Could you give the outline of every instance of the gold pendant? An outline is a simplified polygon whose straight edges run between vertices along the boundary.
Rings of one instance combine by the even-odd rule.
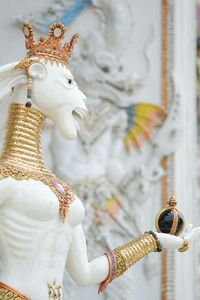
[[[56,284],[56,279],[55,281],[54,279],[53,284],[49,284],[48,282],[48,295],[50,300],[61,300],[61,286]]]

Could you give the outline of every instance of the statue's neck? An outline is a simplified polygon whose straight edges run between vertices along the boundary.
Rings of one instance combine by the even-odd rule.
[[[43,123],[45,119],[45,115],[41,112],[33,108],[29,108],[22,104],[15,103],[10,105],[5,138],[3,150],[0,160],[16,168],[23,168],[23,170],[31,172],[38,172],[46,175],[51,173],[46,169],[44,162],[41,150],[41,130]]]

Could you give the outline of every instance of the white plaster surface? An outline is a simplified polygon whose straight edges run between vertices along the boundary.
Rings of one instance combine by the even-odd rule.
[[[134,34],[132,43],[124,62],[132,69],[136,70],[137,72],[142,73],[146,66],[143,58],[139,59],[141,51],[140,47],[148,38],[149,31],[145,31],[145,24],[148,24],[148,21],[153,24],[153,41],[149,48],[149,53],[151,58],[150,69],[144,88],[139,90],[134,96],[134,100],[140,100],[152,102],[160,105],[160,30],[159,26],[160,22],[160,2],[151,0],[151,5],[147,6],[145,1],[133,1],[135,13],[135,29],[137,34]],[[0,29],[1,46],[0,65],[15,61],[23,56],[24,50],[24,41],[23,36],[12,21],[13,16],[19,15],[25,15],[34,10],[39,11],[44,9],[49,3],[49,1],[40,1],[11,0],[0,2],[0,16],[1,14]],[[160,292],[159,271],[149,280],[145,277],[142,271],[143,263],[139,263],[135,266],[134,277],[134,294],[132,299],[152,299],[156,300],[160,299]],[[154,190],[155,202],[153,208],[151,202],[145,203],[145,207],[141,207],[141,211],[137,211],[138,218],[144,215],[146,216],[145,220],[142,224],[141,231],[153,227],[153,216],[159,206],[160,200],[159,186]],[[51,144],[51,129],[47,137],[44,141],[44,149],[48,156],[47,162],[59,171],[60,152],[52,158],[48,151]],[[96,286],[77,290],[74,299],[101,299],[102,296],[96,296]],[[180,196],[182,189],[181,181],[180,166],[181,162],[178,158],[178,152],[175,160],[177,165],[176,176],[177,188]],[[181,280],[176,279],[179,289],[177,293],[181,299],[188,300],[181,292]],[[74,29],[84,32],[85,28],[80,28],[78,20],[74,25]],[[183,159],[188,159],[187,148],[182,155]],[[64,152],[70,141],[65,144],[66,148],[64,146],[64,142],[60,144]],[[6,100],[0,104],[0,108],[2,112],[5,106]],[[148,153],[148,147],[146,144],[142,151]],[[138,160],[142,158],[135,152],[135,159]],[[86,24],[86,29],[90,24],[91,20],[88,18]],[[2,113],[1,127],[6,115]],[[109,141],[109,135],[103,137],[105,141]],[[113,242],[117,245],[122,241],[120,239]],[[187,5],[184,11],[186,15],[184,15],[187,19]],[[75,154],[82,150],[77,150],[74,143]],[[159,259],[156,257],[156,265],[159,266]],[[192,211],[189,216],[190,222],[193,216]],[[182,206],[186,209],[186,199]],[[178,267],[182,266],[180,260],[178,260]],[[194,293],[191,300],[196,300]],[[186,86],[184,81],[183,88],[183,93]],[[193,274],[189,273],[193,279],[193,287],[194,281]],[[91,172],[91,176],[95,175],[95,171]],[[80,19],[85,20],[84,14]],[[189,268],[189,272],[193,272],[193,269]],[[188,73],[187,66],[184,72]],[[65,163],[69,162],[67,157]],[[184,181],[187,177],[186,171]],[[73,152],[73,145],[70,150]],[[191,125],[190,130],[194,129]],[[98,169],[93,167],[94,171]],[[191,194],[187,189],[187,193]],[[186,54],[186,59],[189,59]]]

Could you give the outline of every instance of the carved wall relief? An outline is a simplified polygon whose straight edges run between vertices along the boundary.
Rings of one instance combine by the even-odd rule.
[[[88,97],[87,104],[89,111],[88,117],[84,122],[77,141],[63,141],[56,129],[53,134],[52,155],[56,173],[71,184],[78,195],[83,201],[86,208],[86,216],[84,226],[88,240],[89,258],[93,257],[104,252],[106,248],[112,248],[134,237],[153,224],[155,213],[160,207],[160,180],[164,173],[161,163],[163,156],[173,154],[180,128],[180,94],[176,80],[176,75],[172,78],[175,88],[173,95],[173,104],[168,114],[161,106],[159,84],[159,76],[156,77],[157,85],[154,93],[152,85],[151,93],[145,92],[154,76],[154,61],[160,69],[160,62],[157,58],[160,54],[160,48],[154,45],[159,45],[161,32],[156,29],[161,26],[158,20],[155,24],[155,15],[142,23],[138,16],[144,15],[145,1],[95,0],[82,1],[82,7],[80,1],[56,0],[46,11],[37,17],[33,14],[24,18],[36,25],[38,31],[45,31],[49,24],[54,21],[61,21],[68,24],[75,19],[77,28],[85,26],[85,33],[80,37],[79,44],[75,50],[73,70],[76,80]],[[159,259],[151,257],[143,261],[142,265],[129,272],[121,279],[109,286],[104,295],[105,299],[131,300],[140,297],[146,297],[150,291],[152,299],[159,299],[159,288],[140,289],[140,293],[135,289],[139,282],[143,282],[144,287],[150,280],[159,280]],[[90,19],[83,19],[85,23],[79,22],[78,14],[86,7],[88,11],[95,19],[95,24],[90,23]],[[68,300],[70,288],[70,299],[75,299],[74,286],[71,282],[64,286],[68,292]],[[160,2],[156,0],[151,0],[153,7],[161,8]],[[133,64],[133,58],[134,54],[139,57],[136,68]],[[138,26],[144,34],[142,40],[139,33]],[[152,57],[152,46],[157,52]],[[141,50],[139,54],[133,51],[137,48]]]

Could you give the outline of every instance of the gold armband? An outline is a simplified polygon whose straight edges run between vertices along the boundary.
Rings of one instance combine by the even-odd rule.
[[[104,254],[107,256],[109,264],[109,272],[108,276],[105,281],[101,282],[99,289],[99,293],[103,291],[111,281],[120,276],[130,267],[146,255],[151,252],[157,252],[161,251],[161,246],[155,234],[151,231],[145,233],[138,238],[120,247],[106,253]]]

